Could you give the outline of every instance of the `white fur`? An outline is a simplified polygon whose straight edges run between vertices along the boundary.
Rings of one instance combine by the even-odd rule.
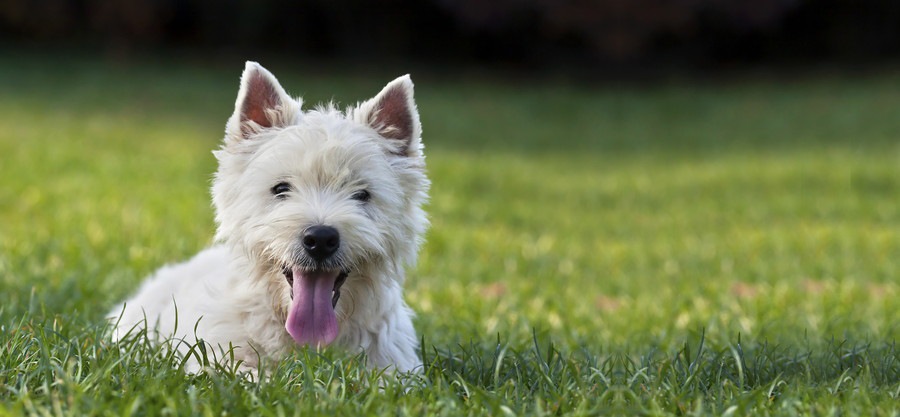
[[[413,313],[402,298],[405,266],[413,265],[428,222],[421,206],[427,198],[429,182],[425,175],[418,114],[413,99],[413,85],[407,75],[389,83],[379,95],[343,112],[329,106],[303,112],[300,100],[290,98],[270,73],[256,63],[247,62],[233,115],[228,121],[223,148],[215,152],[219,165],[212,188],[217,223],[216,244],[186,262],[161,268],[143,284],[135,296],[113,309],[109,317],[118,323],[114,337],[119,338],[146,325],[154,340],[184,340],[190,344],[202,339],[220,359],[232,345],[235,358],[251,370],[257,367],[259,358],[281,358],[297,346],[284,327],[292,293],[280,266],[293,258],[301,232],[312,225],[323,224],[337,228],[341,236],[340,258],[351,271],[335,309],[340,329],[333,346],[366,353],[369,367],[409,371],[420,367],[415,330],[412,325]],[[411,137],[399,141],[382,136],[390,127],[379,123],[380,100],[387,91],[403,92],[413,129]],[[242,112],[248,97],[259,97],[250,78],[272,87],[275,95],[264,96],[277,105],[264,109],[270,127],[245,119]],[[271,188],[282,180],[290,183],[293,189],[282,201],[273,197]],[[371,193],[371,200],[364,204],[349,197],[363,187]],[[199,364],[190,362],[193,371]]]

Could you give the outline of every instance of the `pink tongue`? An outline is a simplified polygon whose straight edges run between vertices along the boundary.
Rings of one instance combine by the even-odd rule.
[[[305,271],[297,267],[293,267],[293,298],[285,325],[286,330],[299,345],[323,346],[331,343],[338,336],[338,325],[332,302],[332,293],[335,281],[341,271]]]

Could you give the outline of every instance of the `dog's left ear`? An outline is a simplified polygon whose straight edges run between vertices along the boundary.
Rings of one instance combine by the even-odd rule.
[[[421,130],[419,115],[413,96],[414,86],[408,74],[396,79],[388,84],[373,98],[359,105],[355,113],[357,120],[373,128],[383,137],[390,140],[395,147],[391,152],[399,156],[421,156],[420,142]]]
[[[226,129],[228,134],[227,139],[234,142],[240,142],[267,128],[280,127],[292,124],[300,108],[300,103],[289,96],[270,72],[256,62],[248,61],[241,78],[241,84],[236,101],[234,113],[229,121]]]

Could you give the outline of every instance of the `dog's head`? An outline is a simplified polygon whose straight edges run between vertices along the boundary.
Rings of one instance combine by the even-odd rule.
[[[395,79],[373,98],[341,112],[330,105],[307,111],[301,110],[301,100],[289,97],[271,73],[254,62],[247,62],[233,113],[227,124],[224,145],[215,154],[219,162],[212,189],[218,227],[217,238],[247,256],[272,293],[277,309],[286,313],[286,329],[299,344],[329,344],[338,334],[337,310],[342,308],[339,298],[342,285],[385,278],[402,279],[402,267],[414,263],[427,221],[421,206],[427,197],[428,183],[424,170],[419,117],[413,97],[413,85],[408,75]]]

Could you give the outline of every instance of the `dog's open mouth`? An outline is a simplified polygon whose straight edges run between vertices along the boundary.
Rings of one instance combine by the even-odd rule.
[[[299,345],[324,346],[334,341],[338,334],[338,326],[335,310],[336,305],[340,297],[340,290],[348,275],[347,271],[339,269],[308,269],[297,266],[283,268],[284,275],[292,289],[292,300],[285,326],[286,330]]]
[[[332,302],[332,307],[335,308],[341,294],[340,289],[345,281],[349,273],[346,271],[342,270],[335,281],[333,289]],[[282,267],[282,271],[288,283],[292,288],[291,294],[291,298],[295,297],[294,296],[293,291],[293,285],[294,281],[292,268],[286,266]]]

